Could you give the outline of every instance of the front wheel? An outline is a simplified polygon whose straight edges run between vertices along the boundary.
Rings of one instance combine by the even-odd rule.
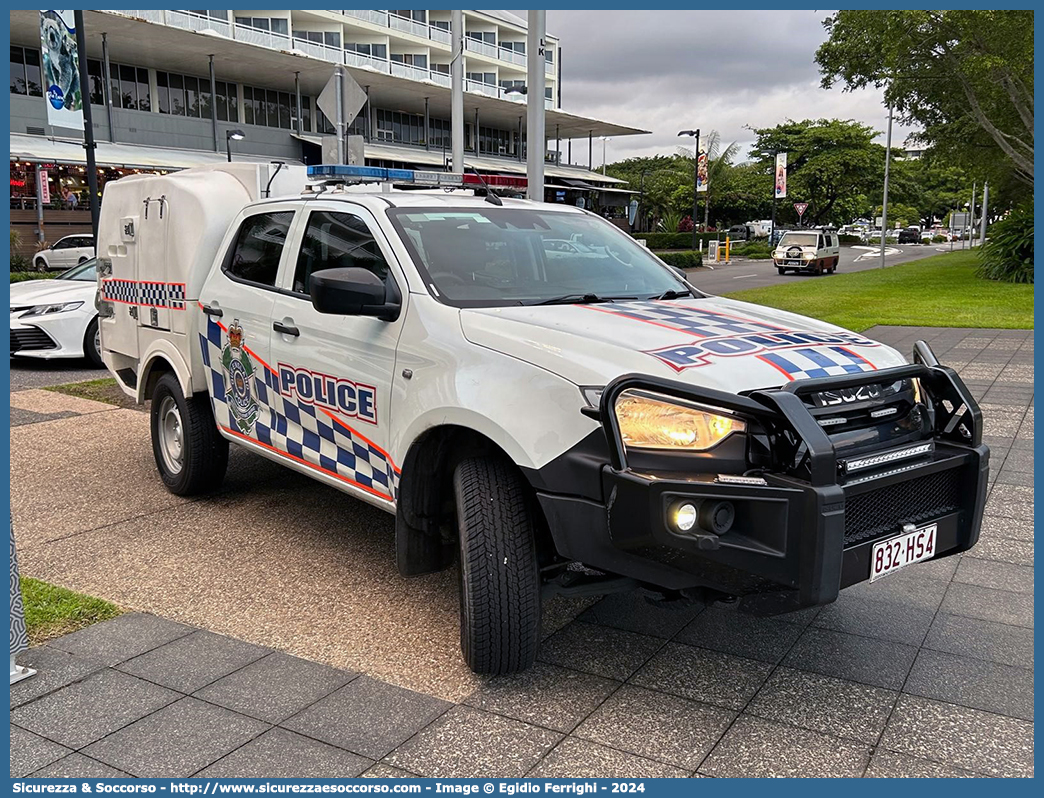
[[[540,621],[540,582],[535,540],[534,510],[521,475],[506,461],[493,458],[475,458],[462,461],[456,468],[454,482],[459,535],[461,648],[464,659],[475,673],[504,674],[522,671],[534,662],[539,641]]]
[[[43,272],[48,270],[48,265],[46,260],[42,258],[37,258],[34,262],[34,266],[36,271]]]
[[[787,271],[782,267],[777,267],[777,270],[780,275],[784,275]]]
[[[151,434],[155,460],[162,479],[167,488],[176,495],[194,495],[217,489],[223,480],[228,462],[228,442],[220,436],[213,418],[208,397],[203,394],[185,398],[175,375],[166,372],[159,378],[152,396],[151,415]]]
[[[104,366],[101,351],[99,324],[98,318],[96,316],[89,324],[85,333],[83,347],[85,356],[93,366],[100,368]]]

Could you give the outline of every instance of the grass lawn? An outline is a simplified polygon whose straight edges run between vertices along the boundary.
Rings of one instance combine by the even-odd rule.
[[[122,407],[141,409],[136,403],[124,394],[117,384],[115,378],[102,378],[80,382],[46,387],[44,389],[56,392]]]
[[[26,623],[31,645],[35,645],[101,621],[115,617],[123,612],[119,607],[103,600],[83,595],[33,578],[22,577],[21,584]]]
[[[728,297],[794,312],[830,322],[855,331],[863,331],[875,325],[940,326],[979,328],[1033,329],[1033,285],[1011,284],[979,279],[974,274],[979,262],[977,252],[956,252],[933,256],[906,264],[854,273],[807,278],[781,285],[733,292]]]

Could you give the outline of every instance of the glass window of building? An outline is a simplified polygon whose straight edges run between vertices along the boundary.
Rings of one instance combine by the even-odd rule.
[[[10,79],[11,93],[38,97],[43,96],[40,63],[40,55],[38,49],[11,46]]]
[[[235,18],[236,24],[284,35],[288,35],[289,29],[287,19],[283,18],[250,17],[237,17]]]
[[[545,47],[545,58],[547,62],[552,63],[554,62],[554,50],[550,47]]]
[[[450,74],[451,65],[447,63],[431,63],[431,71],[443,74]]]
[[[495,86],[496,84],[496,77],[495,73],[469,72],[466,76],[468,80],[476,82],[483,83]]]
[[[104,87],[102,65],[101,61],[94,59],[87,59],[87,65],[90,102],[94,105],[104,105]]]
[[[167,114],[171,114],[170,95],[168,73],[157,70],[156,76],[157,86],[157,95],[158,109],[160,113]]]
[[[495,32],[489,32],[469,31],[465,34],[471,39],[489,44],[496,44],[496,36]]]
[[[401,18],[408,19],[421,23],[426,23],[427,19],[427,10],[391,10],[390,13]]]
[[[116,68],[119,76],[119,94],[121,98],[120,105],[121,108],[135,110],[138,108],[137,99],[137,88],[136,71],[134,67],[126,65],[121,65]]]
[[[196,77],[185,76],[184,78],[186,115],[192,117],[199,117],[199,81]]]
[[[526,50],[526,41],[502,41],[499,43],[501,47],[514,51],[521,54],[525,54]]]
[[[138,111],[151,111],[151,99],[148,69],[136,67]]]
[[[175,73],[168,73],[170,92],[171,115],[186,116],[186,103],[184,81],[183,76]]]

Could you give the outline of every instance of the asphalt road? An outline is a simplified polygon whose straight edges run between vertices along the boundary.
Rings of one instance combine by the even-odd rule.
[[[751,288],[762,287],[802,280],[830,279],[829,275],[819,276],[789,273],[780,276],[770,260],[737,260],[727,265],[723,264],[715,265],[713,270],[707,269],[690,270],[687,275],[693,285],[709,293],[718,295]],[[841,274],[878,268],[880,264],[879,249],[868,247],[845,246],[841,248],[840,259],[837,274]],[[886,266],[899,264],[949,251],[949,245],[906,245],[898,246],[893,244],[886,249]]]
[[[77,359],[43,361],[30,358],[10,358],[10,390],[15,391],[59,385],[96,379],[110,376],[104,368],[95,368],[85,359]]]

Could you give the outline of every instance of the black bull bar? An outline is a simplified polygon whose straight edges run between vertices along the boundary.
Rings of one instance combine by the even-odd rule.
[[[591,544],[589,560],[620,573],[671,589],[704,587],[740,596],[746,610],[760,614],[774,614],[833,601],[842,587],[867,579],[873,542],[900,532],[903,524],[867,539],[856,538],[846,526],[846,503],[863,508],[891,503],[901,515],[918,502],[917,491],[947,480],[947,491],[959,498],[944,507],[938,521],[937,557],[970,549],[978,539],[984,505],[989,452],[982,442],[982,414],[970,391],[953,369],[939,364],[928,344],[917,342],[912,364],[857,374],[790,382],[782,388],[738,395],[646,375],[623,375],[605,387],[596,413],[604,428],[611,462],[603,471],[604,495],[609,496],[607,545]],[[732,412],[760,425],[780,459],[775,466],[755,472],[765,483],[723,484],[723,480],[696,480],[676,475],[651,475],[630,467],[614,407],[621,393],[635,388]],[[848,479],[835,446],[802,397],[815,393],[918,378],[935,418],[927,456]],[[729,501],[737,506],[737,520],[745,520],[753,534],[684,536],[669,528],[664,514],[672,502],[685,499]],[[800,476],[794,470],[795,454],[801,465]]]

